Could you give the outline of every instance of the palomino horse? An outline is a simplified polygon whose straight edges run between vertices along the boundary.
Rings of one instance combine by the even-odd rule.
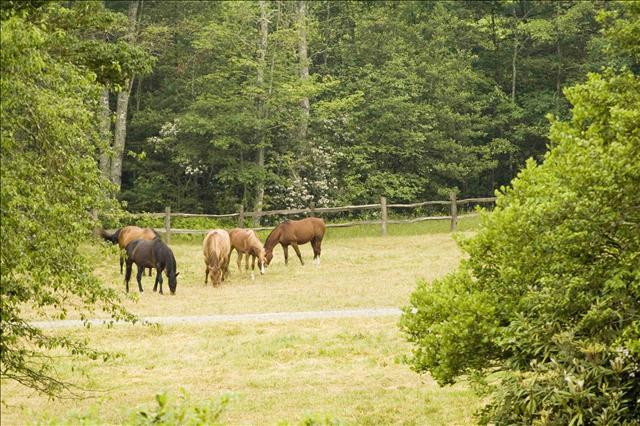
[[[215,229],[208,232],[203,242],[203,251],[206,268],[205,275],[205,286],[210,276],[213,286],[219,285],[227,278],[229,271],[229,262],[231,247],[230,237],[226,230],[219,229]]]
[[[172,295],[176,293],[177,281],[176,262],[172,251],[160,238],[152,240],[144,240],[140,239],[132,241],[126,248],[126,268],[125,281],[126,291],[129,292],[129,282],[133,263],[137,264],[138,270],[136,278],[139,286],[139,291],[143,292],[141,282],[141,278],[145,268],[152,268],[156,269],[157,273],[153,290],[155,293],[159,283],[159,291],[162,295],[162,283],[163,285],[162,273],[164,270],[169,280],[169,288]]]
[[[266,263],[269,264],[273,257],[273,249],[277,244],[281,244],[283,248],[285,259],[285,264],[288,264],[288,246],[292,245],[302,265],[304,265],[298,245],[311,242],[314,254],[314,262],[320,265],[321,244],[325,231],[325,224],[323,220],[319,218],[311,217],[300,220],[288,220],[278,225],[270,234],[267,238],[264,245],[266,253]]]
[[[255,278],[254,274],[256,258],[258,259],[258,265],[261,275],[265,273],[266,252],[255,231],[241,228],[233,228],[229,233],[231,241],[231,251],[236,250],[238,254],[237,264],[239,272],[241,270],[241,266],[243,255],[245,256],[245,271],[248,270],[250,255],[252,259],[252,279]]]
[[[103,229],[100,230],[100,234],[102,238],[114,244],[118,244],[120,248],[124,250],[132,241],[139,239],[148,240],[152,240],[159,237],[159,234],[151,228],[141,228],[137,226],[126,226],[116,230],[113,234],[109,234]],[[121,252],[120,261],[120,272],[123,273],[124,256]],[[149,269],[149,276],[151,276],[151,269]]]

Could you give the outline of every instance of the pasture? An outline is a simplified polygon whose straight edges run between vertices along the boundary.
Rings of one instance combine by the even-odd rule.
[[[137,406],[152,406],[155,394],[166,391],[175,398],[184,388],[193,400],[231,398],[221,418],[228,424],[298,424],[311,419],[317,421],[334,420],[348,424],[467,424],[478,402],[465,384],[440,389],[430,377],[415,374],[401,360],[411,350],[397,329],[397,317],[197,325],[175,325],[158,327],[124,326],[58,330],[52,332],[86,337],[98,348],[121,352],[124,357],[107,363],[89,361],[73,366],[61,358],[56,366],[61,374],[91,390],[85,399],[49,401],[11,382],[3,382],[2,424],[49,423],[100,423],[114,424],[123,423]],[[204,286],[204,265],[200,237],[185,237],[171,241],[180,273],[176,296],[152,293],[153,277],[143,277],[144,294],[138,294],[135,284],[125,304],[139,316],[174,316],[331,310],[362,308],[399,307],[405,305],[417,279],[433,280],[454,269],[462,256],[451,235],[442,231],[440,222],[390,227],[390,235],[384,238],[376,235],[380,228],[329,229],[323,243],[321,267],[313,265],[310,245],[301,246],[305,266],[292,256],[285,267],[281,246],[274,249],[274,258],[266,274],[252,280],[250,273],[237,272],[235,251],[231,259],[231,277],[219,287]],[[95,272],[106,284],[125,291],[115,252],[103,258],[102,251],[88,244],[87,250],[95,265]],[[476,220],[461,221],[461,230],[472,228]]]

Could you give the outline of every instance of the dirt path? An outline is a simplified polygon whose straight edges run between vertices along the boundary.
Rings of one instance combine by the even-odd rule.
[[[182,316],[154,317],[141,318],[143,320],[151,323],[164,324],[201,324],[224,323],[259,322],[270,322],[289,321],[313,319],[358,318],[390,316],[399,316],[402,312],[397,308],[369,308],[365,309],[321,311],[291,312],[262,313],[248,314],[218,315]],[[57,328],[80,327],[84,325],[84,322],[80,320],[63,320],[59,321],[45,321],[33,322],[32,325],[41,328]],[[109,322],[108,320],[93,319],[86,322],[94,326],[103,325]]]

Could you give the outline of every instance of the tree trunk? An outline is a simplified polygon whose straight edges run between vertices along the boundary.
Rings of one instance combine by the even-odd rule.
[[[268,36],[268,17],[266,1],[262,0],[259,3],[260,12],[259,27],[258,54],[257,83],[260,93],[257,100],[257,111],[260,121],[257,138],[258,145],[257,150],[256,163],[260,171],[264,171],[265,153],[265,132],[263,122],[265,118],[265,92],[264,75],[266,67],[266,56]],[[262,212],[264,194],[264,179],[261,175],[256,184],[256,191],[254,205],[254,212]],[[260,226],[260,216],[254,216],[254,226]]]
[[[118,93],[116,113],[116,118],[113,147],[114,151],[111,166],[111,180],[120,189],[121,184],[122,166],[126,137],[126,128],[129,98],[133,85],[134,75],[126,83],[122,91]],[[136,39],[136,34],[137,16],[139,1],[130,1],[128,11],[128,29],[127,38],[133,43]]]
[[[305,83],[309,78],[309,62],[307,50],[306,6],[306,0],[299,0],[298,3],[297,15],[298,23],[298,47],[299,69],[299,75],[302,82]],[[298,134],[300,143],[304,147],[306,143],[307,134],[310,111],[310,105],[308,97],[303,97],[300,102],[300,106],[302,111],[302,116],[300,121]]]
[[[109,88],[104,88],[100,99],[101,105],[101,109],[99,117],[100,121],[100,135],[103,143],[108,145],[100,152],[99,163],[100,170],[105,178],[110,179],[111,160],[110,153],[110,147],[112,138],[111,135],[111,113],[109,105]]]
[[[511,99],[512,103],[515,103],[516,89],[517,67],[518,43],[519,43],[517,30],[518,20],[515,3],[513,7],[514,27],[514,43],[512,61],[512,78]]]
[[[518,42],[517,35],[516,33],[514,40],[514,45],[512,61],[512,80],[511,95],[511,99],[512,103],[515,103],[516,89],[517,67]]]

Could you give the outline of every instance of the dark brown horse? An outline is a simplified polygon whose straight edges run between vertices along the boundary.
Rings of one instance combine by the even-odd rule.
[[[153,228],[143,228],[136,226],[125,226],[125,227],[118,229],[112,234],[107,233],[104,229],[99,230],[102,238],[114,244],[117,244],[123,250],[133,241],[139,239],[148,240],[152,240],[159,237],[159,235]],[[120,272],[123,273],[124,255],[125,254],[121,253],[120,260]],[[151,276],[151,269],[149,269],[149,276]]]
[[[143,292],[141,282],[141,278],[143,274],[144,268],[152,268],[156,269],[157,273],[153,290],[156,291],[159,283],[159,291],[162,295],[162,286],[163,282],[162,273],[164,270],[169,280],[169,288],[172,295],[175,294],[177,283],[176,261],[172,251],[160,238],[152,240],[134,240],[126,247],[126,268],[125,281],[126,291],[129,292],[129,281],[131,276],[132,266],[134,262],[138,268],[136,277],[140,292]]]
[[[322,240],[325,232],[325,224],[323,220],[319,218],[312,217],[300,220],[288,220],[280,224],[269,234],[264,245],[266,253],[266,264],[268,265],[273,257],[273,249],[277,244],[281,244],[283,248],[285,259],[285,264],[288,264],[288,246],[292,245],[302,265],[304,265],[298,245],[310,242],[312,246],[314,254],[314,261],[319,265],[320,261],[321,247]]]

